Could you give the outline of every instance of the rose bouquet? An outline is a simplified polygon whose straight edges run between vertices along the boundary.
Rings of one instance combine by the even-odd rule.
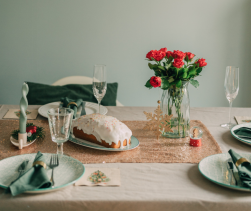
[[[202,70],[207,64],[204,58],[198,59],[193,62],[194,54],[190,52],[184,52],[177,50],[172,51],[167,51],[167,48],[162,48],[159,50],[152,50],[146,54],[146,58],[150,61],[156,62],[154,64],[149,62],[148,65],[150,69],[154,70],[155,76],[153,76],[145,83],[146,88],[159,87],[164,90],[162,95],[161,104],[161,108],[164,114],[173,115],[171,121],[167,123],[174,132],[169,132],[163,131],[163,135],[167,137],[174,138],[179,138],[188,136],[190,125],[189,127],[190,119],[189,115],[190,109],[190,103],[189,96],[187,88],[189,81],[196,89],[199,85],[199,82],[193,78],[199,76]]]
[[[172,51],[167,51],[167,48],[162,48],[159,50],[152,50],[146,54],[146,58],[150,61],[154,61],[156,64],[148,63],[149,68],[155,71],[155,76],[153,76],[146,82],[145,86],[148,88],[157,87],[161,87],[161,89],[166,90],[172,86],[181,87],[183,81],[189,81],[193,86],[197,88],[199,86],[199,82],[193,78],[198,77],[201,72],[203,67],[207,65],[207,64],[203,58],[195,60],[195,62],[191,62],[195,56],[192,52],[184,52],[177,50]]]

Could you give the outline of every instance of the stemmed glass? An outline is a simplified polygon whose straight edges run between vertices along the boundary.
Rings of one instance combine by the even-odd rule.
[[[224,81],[225,94],[227,99],[229,103],[229,123],[221,124],[221,128],[222,127],[230,129],[236,124],[231,123],[231,113],[232,103],[238,94],[239,88],[239,68],[237,67],[231,66],[227,66],[226,68],[225,83]]]
[[[99,107],[98,109],[98,113],[100,113],[100,105],[103,98],[106,93],[107,88],[106,77],[106,65],[94,65],[93,85],[93,91],[94,95],[96,98],[98,102]]]
[[[63,143],[67,141],[69,138],[73,116],[73,110],[68,108],[53,108],[48,110],[48,119],[51,136],[53,142],[57,143],[57,154],[62,155],[63,153]]]

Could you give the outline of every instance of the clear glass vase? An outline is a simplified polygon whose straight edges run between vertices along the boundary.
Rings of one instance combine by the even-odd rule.
[[[181,138],[189,136],[190,122],[190,102],[188,90],[188,82],[186,81],[187,82],[182,82],[182,86],[178,89],[175,85],[171,87],[167,90],[164,90],[162,95],[161,102],[161,109],[163,112],[163,114],[174,115],[169,123],[173,132],[170,132],[162,131],[162,135],[169,138]]]

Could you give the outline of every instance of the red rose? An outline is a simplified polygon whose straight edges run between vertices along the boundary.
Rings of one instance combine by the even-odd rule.
[[[188,61],[192,60],[195,55],[190,52],[185,52],[185,53],[187,57],[185,59]]]
[[[172,56],[172,52],[171,51],[167,51],[166,54],[167,58],[169,59],[170,56]]]
[[[151,58],[154,58],[154,53],[155,55],[156,50],[152,50],[146,54],[146,58],[149,58],[147,59],[152,60]]]
[[[182,59],[182,61],[185,57],[187,55],[183,52],[178,50],[174,50],[172,55],[174,59]]]
[[[166,53],[162,51],[156,51],[154,55],[154,59],[157,61],[161,61],[166,55]]]
[[[154,88],[162,86],[161,85],[161,78],[160,77],[152,76],[150,80],[150,83]]]
[[[195,63],[195,64],[199,64],[199,67],[203,67],[207,65],[208,64],[204,61],[206,60],[202,58],[200,59],[196,62]]]
[[[181,68],[184,64],[183,60],[181,59],[174,59],[173,66],[177,68]]]
[[[36,133],[37,127],[35,126],[30,126],[26,128],[26,132],[29,133],[27,132],[31,132],[31,134],[32,134]]]
[[[167,52],[167,48],[165,47],[166,48],[162,48],[158,51],[161,51],[166,53]]]

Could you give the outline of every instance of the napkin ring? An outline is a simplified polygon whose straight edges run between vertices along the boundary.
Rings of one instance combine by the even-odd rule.
[[[241,158],[237,160],[235,164],[236,166],[237,167],[243,163],[246,162],[251,163],[245,158]]]
[[[67,107],[72,104],[76,106],[77,107],[78,107],[77,103],[73,102],[69,102],[71,103],[68,103]]]
[[[33,166],[38,165],[40,165],[45,168],[43,169],[46,169],[46,164],[42,161],[35,161],[33,164]]]

